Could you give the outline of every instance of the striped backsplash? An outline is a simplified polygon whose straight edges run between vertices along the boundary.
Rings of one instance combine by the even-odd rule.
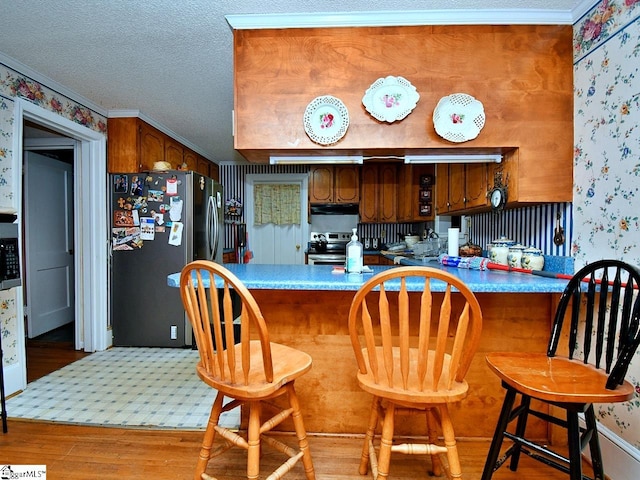
[[[491,241],[504,235],[524,245],[538,247],[546,255],[570,256],[570,250],[572,235],[572,203],[558,203],[519,208],[495,213],[491,212],[469,216],[471,224],[471,237],[473,242],[485,248]],[[224,199],[234,198],[245,201],[245,177],[250,174],[300,174],[308,173],[309,169],[308,165],[228,164],[219,165],[220,182],[224,187]],[[420,234],[425,228],[433,227],[432,222],[417,224],[396,223],[392,224],[358,224],[358,233],[360,237],[381,237],[383,243],[397,242],[401,235],[413,232]],[[565,243],[559,247],[553,243],[558,211],[560,215],[560,226],[564,229]],[[234,241],[232,228],[225,228],[225,248],[233,248]],[[238,221],[245,222],[246,220],[243,215]]]
[[[470,217],[471,227],[471,237],[474,243],[481,245],[484,249],[494,239],[504,236],[524,245],[539,248],[545,255],[564,256],[570,256],[573,230],[572,203],[554,203],[507,210],[497,213],[489,213],[477,214]],[[556,246],[553,241],[557,220],[558,212],[560,216],[559,224],[564,231],[565,241],[562,245]]]

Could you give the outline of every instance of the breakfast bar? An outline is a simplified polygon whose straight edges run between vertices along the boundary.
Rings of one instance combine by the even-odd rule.
[[[347,321],[350,304],[357,289],[371,276],[394,266],[371,266],[372,273],[354,274],[335,273],[330,265],[287,265],[225,264],[250,289],[261,309],[268,325],[271,341],[286,344],[309,353],[313,359],[313,369],[295,384],[304,409],[305,424],[309,433],[346,434],[363,434],[366,429],[371,396],[360,389],[356,380],[356,365],[349,336]],[[491,351],[546,351],[552,315],[559,296],[568,280],[536,276],[529,274],[499,271],[478,271],[444,266],[432,261],[428,266],[446,270],[462,279],[477,296],[483,313],[483,327],[481,344],[467,376],[470,387],[470,394],[452,414],[457,437],[487,438],[492,436],[504,393],[499,381],[485,365],[484,356]],[[395,431],[401,434],[419,434],[424,427],[407,418],[405,424],[399,421]],[[537,437],[548,438],[547,425],[540,420],[530,424]],[[168,286],[178,287],[180,273],[168,275]],[[422,286],[409,284],[407,288],[418,296]],[[431,291],[442,292],[443,288],[434,281]]]

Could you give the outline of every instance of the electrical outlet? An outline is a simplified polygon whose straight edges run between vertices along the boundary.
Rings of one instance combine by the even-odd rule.
[[[170,336],[171,340],[176,340],[178,334],[177,327],[176,325],[172,325],[170,328]]]

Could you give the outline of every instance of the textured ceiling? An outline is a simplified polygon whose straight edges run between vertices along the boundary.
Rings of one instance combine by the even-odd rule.
[[[274,13],[451,10],[454,18],[458,9],[509,9],[560,12],[574,12],[585,0],[406,0],[150,0],[67,0],[60,2],[49,0],[22,0],[3,3],[0,19],[0,52],[101,107],[105,113],[115,110],[138,110],[146,118],[177,136],[197,151],[215,162],[243,160],[234,150],[232,134],[233,84],[232,31],[224,15]]]

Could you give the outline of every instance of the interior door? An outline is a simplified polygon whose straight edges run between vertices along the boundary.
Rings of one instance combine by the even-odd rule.
[[[254,254],[249,263],[270,264],[304,264],[304,252],[307,246],[308,234],[308,225],[306,216],[308,200],[308,175],[285,174],[283,175],[247,175],[245,213],[245,219],[247,226],[248,248]],[[261,182],[270,184],[277,183],[288,184],[297,183],[301,185],[300,193],[301,197],[301,208],[302,216],[300,225],[253,225],[253,185]]]
[[[24,205],[26,285],[25,291],[28,337],[32,338],[74,321],[75,310],[74,281],[73,228],[74,224],[73,205],[73,165],[30,151],[24,151]]]

